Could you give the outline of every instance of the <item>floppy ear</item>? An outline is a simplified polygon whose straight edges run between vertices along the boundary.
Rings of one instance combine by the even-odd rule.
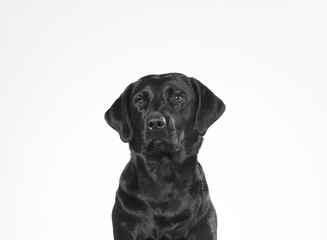
[[[199,81],[193,78],[190,78],[192,86],[195,92],[197,101],[197,108],[195,117],[194,128],[203,136],[206,132],[209,127],[222,115],[225,110],[225,105],[222,100],[217,97],[214,93]]]
[[[127,142],[131,141],[133,134],[133,130],[131,126],[131,122],[129,116],[128,109],[131,92],[133,88],[133,84],[130,84],[120,96],[113,104],[110,108],[105,114],[105,119],[110,126],[117,131],[120,135],[120,137],[123,142]]]

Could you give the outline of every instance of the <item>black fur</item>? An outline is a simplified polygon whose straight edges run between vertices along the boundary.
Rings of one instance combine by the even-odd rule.
[[[216,239],[217,222],[215,210],[209,196],[208,188],[202,168],[197,159],[197,154],[202,143],[202,138],[211,124],[215,122],[223,113],[225,109],[225,104],[205,86],[197,80],[178,73],[170,73],[159,75],[148,75],[129,85],[106,113],[105,118],[109,125],[119,132],[121,140],[129,143],[131,154],[131,159],[122,173],[112,214],[113,227],[115,240],[165,240],[189,239],[196,240],[212,240]]]

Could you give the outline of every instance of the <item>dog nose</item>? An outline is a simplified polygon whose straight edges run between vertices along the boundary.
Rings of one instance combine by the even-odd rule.
[[[159,115],[159,116],[157,115],[155,116],[153,116],[148,119],[146,124],[149,129],[157,128],[161,128],[165,127],[166,123],[166,121],[164,117]]]

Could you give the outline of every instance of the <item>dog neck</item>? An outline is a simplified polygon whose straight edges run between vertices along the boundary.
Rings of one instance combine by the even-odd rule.
[[[173,199],[180,199],[181,196],[200,196],[204,198],[208,195],[208,191],[207,186],[201,165],[197,160],[197,153],[187,157],[183,163],[174,162],[169,159],[162,159],[162,162],[147,161],[142,154],[132,153],[132,157],[122,174],[120,180],[120,189],[131,196],[135,196],[139,199],[146,202],[156,209],[156,206],[152,206],[151,203],[170,203],[174,205],[177,202]],[[167,208],[174,208],[171,206]]]
[[[178,187],[185,188],[185,185],[191,185],[190,181],[197,181],[200,175],[198,172],[201,167],[197,160],[197,155],[202,143],[202,136],[195,139],[193,137],[193,144],[188,144],[189,148],[182,148],[177,152],[161,152],[155,151],[150,153],[145,151],[135,151],[130,146],[131,156],[131,160],[122,174],[127,177],[123,177],[124,181],[119,184],[124,188],[130,188],[127,186],[132,186],[131,189],[137,189],[147,195],[151,195],[152,193],[157,196],[162,194],[162,189],[171,189],[171,185]]]
[[[171,154],[163,154],[155,152],[150,155],[131,152],[131,163],[139,170],[138,174],[143,175],[142,178],[148,178],[156,182],[160,181],[165,182],[173,182],[179,179],[187,178],[187,176],[184,176],[186,172],[188,174],[193,171],[197,163],[197,154],[195,153],[187,156],[181,160],[180,155],[183,153]]]

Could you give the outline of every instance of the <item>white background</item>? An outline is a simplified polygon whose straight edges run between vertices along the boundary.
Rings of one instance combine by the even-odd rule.
[[[0,240],[103,239],[112,239],[111,212],[120,174],[129,159],[128,145],[121,142],[117,133],[106,124],[103,115],[128,84],[145,75],[155,73],[178,72],[198,78],[222,99],[227,107],[225,114],[209,129],[199,155],[199,159],[205,171],[212,199],[219,218],[218,235],[220,240],[327,239],[326,175],[327,145],[327,60],[326,1],[176,1],[1,1],[0,6],[0,181]]]

